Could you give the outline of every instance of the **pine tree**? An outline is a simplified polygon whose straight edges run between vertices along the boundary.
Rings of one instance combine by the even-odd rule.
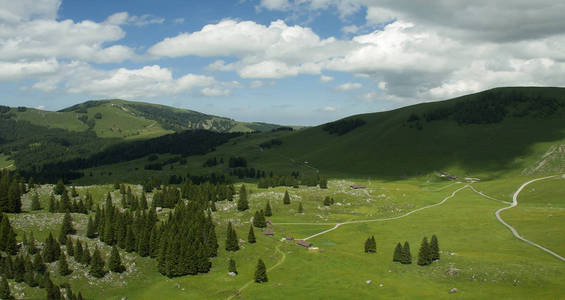
[[[86,265],[87,265],[91,264],[91,260],[92,262],[90,251],[87,243],[85,243],[84,246],[82,257],[82,263]]]
[[[374,253],[376,253],[376,242],[374,236],[371,236],[370,241],[370,247],[369,252]]]
[[[74,249],[74,258],[76,262],[81,263],[82,261],[83,249],[82,244],[78,238],[76,241],[76,243]]]
[[[258,262],[255,273],[255,278],[254,276],[255,282],[260,283],[267,282],[268,280],[266,271],[266,267],[264,263],[260,258],[258,261]]]
[[[60,253],[60,247],[58,243],[53,237],[51,233],[50,233],[44,244],[43,253],[43,257],[46,262],[49,263],[53,262],[59,259]]]
[[[136,250],[136,238],[134,233],[132,229],[132,226],[128,226],[127,228],[126,239],[125,250],[128,252],[132,252]]]
[[[431,263],[430,249],[429,246],[428,242],[427,237],[424,237],[421,243],[418,256],[417,264],[421,266],[428,265]]]
[[[58,240],[59,244],[64,245],[62,244],[66,244],[67,238],[67,236],[62,229],[59,231]]]
[[[70,213],[71,212],[67,211],[64,216],[62,226],[62,231],[66,234],[74,234],[76,231],[73,226],[72,222],[72,218]]]
[[[73,242],[72,238],[67,238],[66,245],[66,249],[67,255],[71,257],[74,256],[74,249]]]
[[[226,247],[225,247],[227,251],[235,251],[239,250],[238,240],[237,235],[235,231],[232,226],[231,222],[228,223],[227,232],[226,243]]]
[[[394,251],[393,258],[393,262],[401,262],[402,260],[402,246],[400,242],[399,243],[398,242]]]
[[[37,192],[34,192],[33,196],[32,197],[31,210],[41,210],[41,208],[39,196]]]
[[[69,211],[72,209],[72,205],[67,191],[64,191],[61,196],[60,205],[58,211],[63,212]]]
[[[412,260],[409,244],[406,240],[402,249],[402,256],[401,263],[404,264],[411,264]]]
[[[319,185],[321,189],[327,189],[327,177],[323,176],[320,176]]]
[[[150,257],[155,258],[156,258],[159,252],[160,238],[158,228],[157,226],[154,226],[151,232],[150,249]]]
[[[65,276],[68,275],[72,273],[72,270],[69,269],[68,264],[66,257],[64,253],[61,253],[61,255],[58,264],[58,272],[61,276]]]
[[[52,213],[56,212],[56,209],[55,198],[53,194],[51,194],[49,198],[48,208],[48,212]]]
[[[230,272],[236,274],[238,274],[236,267],[236,262],[231,257],[229,261],[229,265],[228,272]]]
[[[46,270],[46,266],[42,257],[40,254],[36,254],[34,257],[32,265],[34,271],[40,274],[43,274]]]
[[[330,206],[332,204],[331,199],[329,196],[327,196],[325,197],[323,202],[324,206]]]
[[[370,246],[370,239],[368,238],[365,242],[364,247],[364,251],[365,253],[369,253],[370,251],[369,252]]]
[[[95,249],[92,255],[90,266],[91,266],[89,273],[91,275],[97,278],[102,278],[107,273],[104,269],[104,262],[102,259],[101,254],[98,248],[96,246]]]
[[[122,273],[125,269],[123,265],[122,264],[120,254],[118,248],[114,245],[112,249],[111,255],[108,261],[108,269],[113,272],[120,273]]]
[[[288,191],[285,191],[285,193],[283,199],[283,204],[288,205],[290,204],[290,197]]]
[[[298,213],[303,213],[303,207],[302,202],[299,202],[298,211]]]
[[[256,243],[256,239],[254,233],[253,226],[251,225],[249,230],[248,237],[248,243],[252,244],[255,243]]]
[[[113,207],[109,208],[107,208],[107,210],[104,222],[104,227],[103,225],[104,231],[103,235],[104,239],[103,242],[104,242],[109,245],[113,245],[114,243],[114,230],[111,217],[111,212],[113,209]]]
[[[47,295],[46,294],[46,299],[49,300],[60,300],[62,299],[59,287],[55,285],[54,285],[49,276],[49,273],[45,273],[44,283]]]
[[[75,188],[74,184],[71,189],[71,195],[74,199],[74,197],[78,197],[79,195]]]
[[[37,247],[36,246],[35,240],[33,232],[32,231],[28,240],[27,245],[25,245],[26,251],[27,249],[28,254],[33,255],[37,253],[38,251]]]
[[[245,185],[242,185],[239,192],[239,198],[237,206],[237,209],[240,211],[244,211],[248,209],[249,209],[248,201],[247,197],[247,193]]]
[[[10,254],[13,255],[17,254],[18,250],[18,247],[16,239],[16,234],[13,229],[9,221],[9,218],[5,215],[0,213],[0,219],[1,217],[0,226],[0,250],[5,251]]]
[[[149,208],[148,207],[146,196],[144,192],[142,192],[140,203],[141,210],[142,209],[144,210]]]
[[[62,179],[59,179],[57,182],[57,183],[54,188],[53,192],[58,195],[62,195],[63,193],[66,189]]]
[[[13,272],[14,280],[19,283],[19,282],[23,282],[24,278],[25,270],[25,262],[22,256],[18,255],[15,259],[14,261],[13,268]]]
[[[5,276],[2,276],[2,280],[0,282],[0,299],[14,299],[14,298],[11,294],[10,288]]]
[[[265,209],[265,216],[269,217],[272,216],[272,211],[270,203],[270,201],[267,201],[267,203]]]
[[[266,221],[265,219],[263,210],[258,210],[260,211],[256,211],[253,220],[253,224],[255,227],[262,228],[266,227]]]
[[[93,218],[89,216],[88,222],[87,225],[87,229],[86,236],[89,238],[95,238],[96,236],[96,227],[92,219]]]
[[[438,240],[436,235],[434,234],[431,239],[430,244],[430,258],[432,261],[440,259],[439,246]]]
[[[208,234],[206,242],[206,247],[208,250],[209,257],[216,257],[217,255],[217,250],[219,246],[218,247],[217,239],[215,231],[215,227],[212,223],[210,226],[209,224]],[[212,222],[211,220],[210,218],[210,222]]]

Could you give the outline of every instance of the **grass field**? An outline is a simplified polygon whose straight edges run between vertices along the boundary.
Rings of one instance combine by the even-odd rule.
[[[213,267],[209,274],[168,279],[156,271],[156,261],[123,252],[122,256],[129,268],[123,275],[111,274],[100,280],[93,279],[69,258],[76,272],[66,278],[54,277],[57,282],[69,282],[72,287],[92,299],[141,299],[169,298],[180,299],[225,299],[239,292],[242,299],[302,298],[333,299],[401,298],[457,299],[502,298],[522,299],[559,298],[565,289],[561,283],[565,278],[563,263],[545,253],[514,238],[509,231],[494,218],[494,211],[508,205],[480,195],[467,188],[465,184],[424,177],[394,182],[382,181],[330,180],[328,189],[309,188],[289,189],[291,205],[283,205],[282,198],[285,188],[258,189],[252,184],[247,184],[251,209],[240,213],[232,202],[217,202],[218,211],[214,215],[220,247],[218,257],[212,259]],[[561,238],[565,215],[561,214],[563,178],[535,183],[524,190],[518,207],[503,213],[503,217],[526,237],[559,253],[565,253],[565,241]],[[62,214],[50,214],[44,211],[9,216],[21,239],[22,232],[34,232],[37,239],[43,240],[50,230],[57,231]],[[334,223],[355,220],[378,219],[402,215],[419,208],[439,202],[458,189],[457,193],[442,205],[428,208],[400,219],[346,225],[310,240],[319,250],[313,251],[280,240],[284,237],[304,238],[333,227]],[[252,245],[246,243],[249,221],[255,210],[264,208],[268,199],[273,209],[274,237],[266,237],[255,227],[257,243]],[[497,181],[474,183],[474,187],[488,195],[505,201],[527,178],[520,177]],[[420,240],[433,234],[438,236],[442,253],[441,260],[423,268],[415,264]],[[410,242],[413,259],[413,265],[402,265],[392,262],[392,255],[396,242]],[[224,251],[225,230],[228,218],[235,225],[242,249],[234,253]],[[263,258],[268,268],[277,266],[268,272],[269,282],[264,284],[248,283],[252,279],[257,258]],[[120,202],[111,185],[87,187],[97,202],[101,202],[107,192],[112,191],[115,203]],[[377,245],[377,254],[363,253],[363,241],[374,234]],[[73,214],[80,238],[85,240],[86,215]],[[239,275],[234,278],[226,275],[229,257],[236,259]],[[42,294],[43,290],[27,288],[22,290],[29,299]],[[40,191],[44,209],[51,186],[43,186]],[[336,204],[326,208],[321,202],[326,195],[334,197]],[[366,184],[368,189],[353,190],[348,187],[352,184]],[[96,244],[109,254],[109,247],[92,240],[88,244]],[[298,202],[303,202],[304,214],[297,213]],[[24,208],[29,206],[29,199],[24,196]],[[447,293],[452,287],[459,290],[454,294]],[[78,188],[80,194],[85,194],[86,188]],[[15,283],[14,288],[25,286]],[[284,224],[280,223],[310,223],[306,224]],[[548,212],[555,216],[548,219]]]

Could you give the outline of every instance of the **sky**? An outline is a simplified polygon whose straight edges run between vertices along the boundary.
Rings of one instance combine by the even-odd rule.
[[[565,1],[545,0],[459,0],[416,1],[408,0],[236,0],[232,1],[142,0],[0,0],[0,104],[57,110],[92,99],[122,99],[164,104],[227,117],[240,121],[256,121],[290,125],[316,125],[354,114],[382,111],[423,102],[443,100],[500,86],[565,86]]]

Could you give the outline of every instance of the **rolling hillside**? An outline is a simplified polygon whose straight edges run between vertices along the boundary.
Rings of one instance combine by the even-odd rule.
[[[188,166],[175,165],[173,171],[166,168],[159,172],[141,172],[139,176],[168,176],[174,174],[222,172],[222,168],[203,168],[202,164],[209,158],[218,157],[242,156],[248,160],[251,167],[286,175],[294,171],[307,172],[318,172],[334,177],[345,177],[396,179],[418,176],[443,171],[456,176],[480,177],[484,179],[512,175],[531,175],[565,171],[565,164],[562,159],[565,142],[565,88],[499,88],[440,102],[424,103],[391,111],[359,115],[315,127],[293,132],[262,133],[237,137],[207,155],[190,157]],[[145,160],[94,168],[94,175],[98,169],[103,173],[139,168]],[[279,141],[271,147],[259,146],[273,140]],[[131,175],[123,174],[136,181]],[[106,179],[97,182],[110,181]]]

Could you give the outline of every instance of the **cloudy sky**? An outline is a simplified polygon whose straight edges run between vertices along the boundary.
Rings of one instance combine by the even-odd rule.
[[[219,0],[197,1],[173,0],[110,0],[0,0],[0,103],[4,105],[38,107],[50,110],[57,110],[86,100],[116,98],[165,104],[228,117],[243,121],[260,121],[287,124],[314,125],[359,113],[381,111],[426,101],[441,100],[494,87],[520,85],[565,86],[565,2],[552,0],[475,0],[471,1],[351,0]]]

